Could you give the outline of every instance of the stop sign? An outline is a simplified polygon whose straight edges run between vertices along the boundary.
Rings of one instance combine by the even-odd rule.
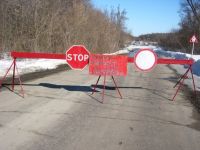
[[[77,69],[81,70],[85,68],[84,67],[88,64],[89,58],[89,56],[90,52],[82,45],[73,45],[73,46],[69,48],[66,52],[66,60],[69,66],[73,69]]]

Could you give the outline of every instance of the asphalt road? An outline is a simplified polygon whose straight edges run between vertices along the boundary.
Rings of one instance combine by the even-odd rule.
[[[113,87],[113,83],[111,78],[107,77],[104,104],[100,103],[102,96],[102,79],[96,91],[91,97],[91,85],[97,81],[97,76],[89,76],[87,68],[83,71],[65,71],[30,81],[24,83],[25,94],[25,98],[20,97],[17,93],[13,93],[5,88],[0,93],[0,150],[200,150],[200,116],[187,98],[187,93],[180,92],[174,101],[170,100],[175,92],[173,86],[177,76],[166,66],[157,66],[151,73],[144,73],[136,72],[131,65],[127,77],[115,77],[124,99],[120,99],[118,93]]]

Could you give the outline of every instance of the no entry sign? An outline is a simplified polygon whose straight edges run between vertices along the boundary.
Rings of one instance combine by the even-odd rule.
[[[127,56],[123,56],[105,55],[96,54],[92,54],[90,55],[89,64],[89,73],[93,75],[106,76],[126,76],[127,74],[127,63],[128,59]]]
[[[139,50],[136,54],[134,60],[135,58],[135,65],[138,70],[143,71],[149,71],[153,69],[157,63],[157,56],[155,52],[153,50],[149,49],[143,49]]]
[[[88,64],[90,52],[83,46],[81,45],[75,45],[71,47],[66,51],[66,60],[69,66],[73,69],[77,69],[81,70],[85,68],[84,67]]]

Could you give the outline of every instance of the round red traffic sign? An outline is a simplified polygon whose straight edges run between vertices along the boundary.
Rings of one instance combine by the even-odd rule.
[[[135,65],[138,70],[143,71],[149,71],[153,69],[155,67],[157,63],[157,55],[153,50],[149,49],[140,49],[136,54],[134,58],[135,62]]]
[[[66,60],[69,66],[73,69],[77,69],[81,70],[85,68],[83,67],[86,67],[88,63],[89,59],[90,52],[82,45],[73,45],[73,46],[69,48],[66,52]]]

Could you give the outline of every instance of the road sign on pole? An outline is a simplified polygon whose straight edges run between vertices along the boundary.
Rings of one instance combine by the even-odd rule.
[[[193,35],[190,39],[190,43],[198,43],[198,41],[195,35]]]
[[[194,49],[195,43],[198,43],[198,41],[195,35],[193,35],[190,39],[190,41],[189,42],[193,44],[192,47],[191,57],[192,56],[193,56]]]
[[[81,70],[85,68],[87,66],[89,59],[90,52],[82,45],[73,45],[73,46],[69,48],[66,52],[66,60],[69,66],[73,69]]]

